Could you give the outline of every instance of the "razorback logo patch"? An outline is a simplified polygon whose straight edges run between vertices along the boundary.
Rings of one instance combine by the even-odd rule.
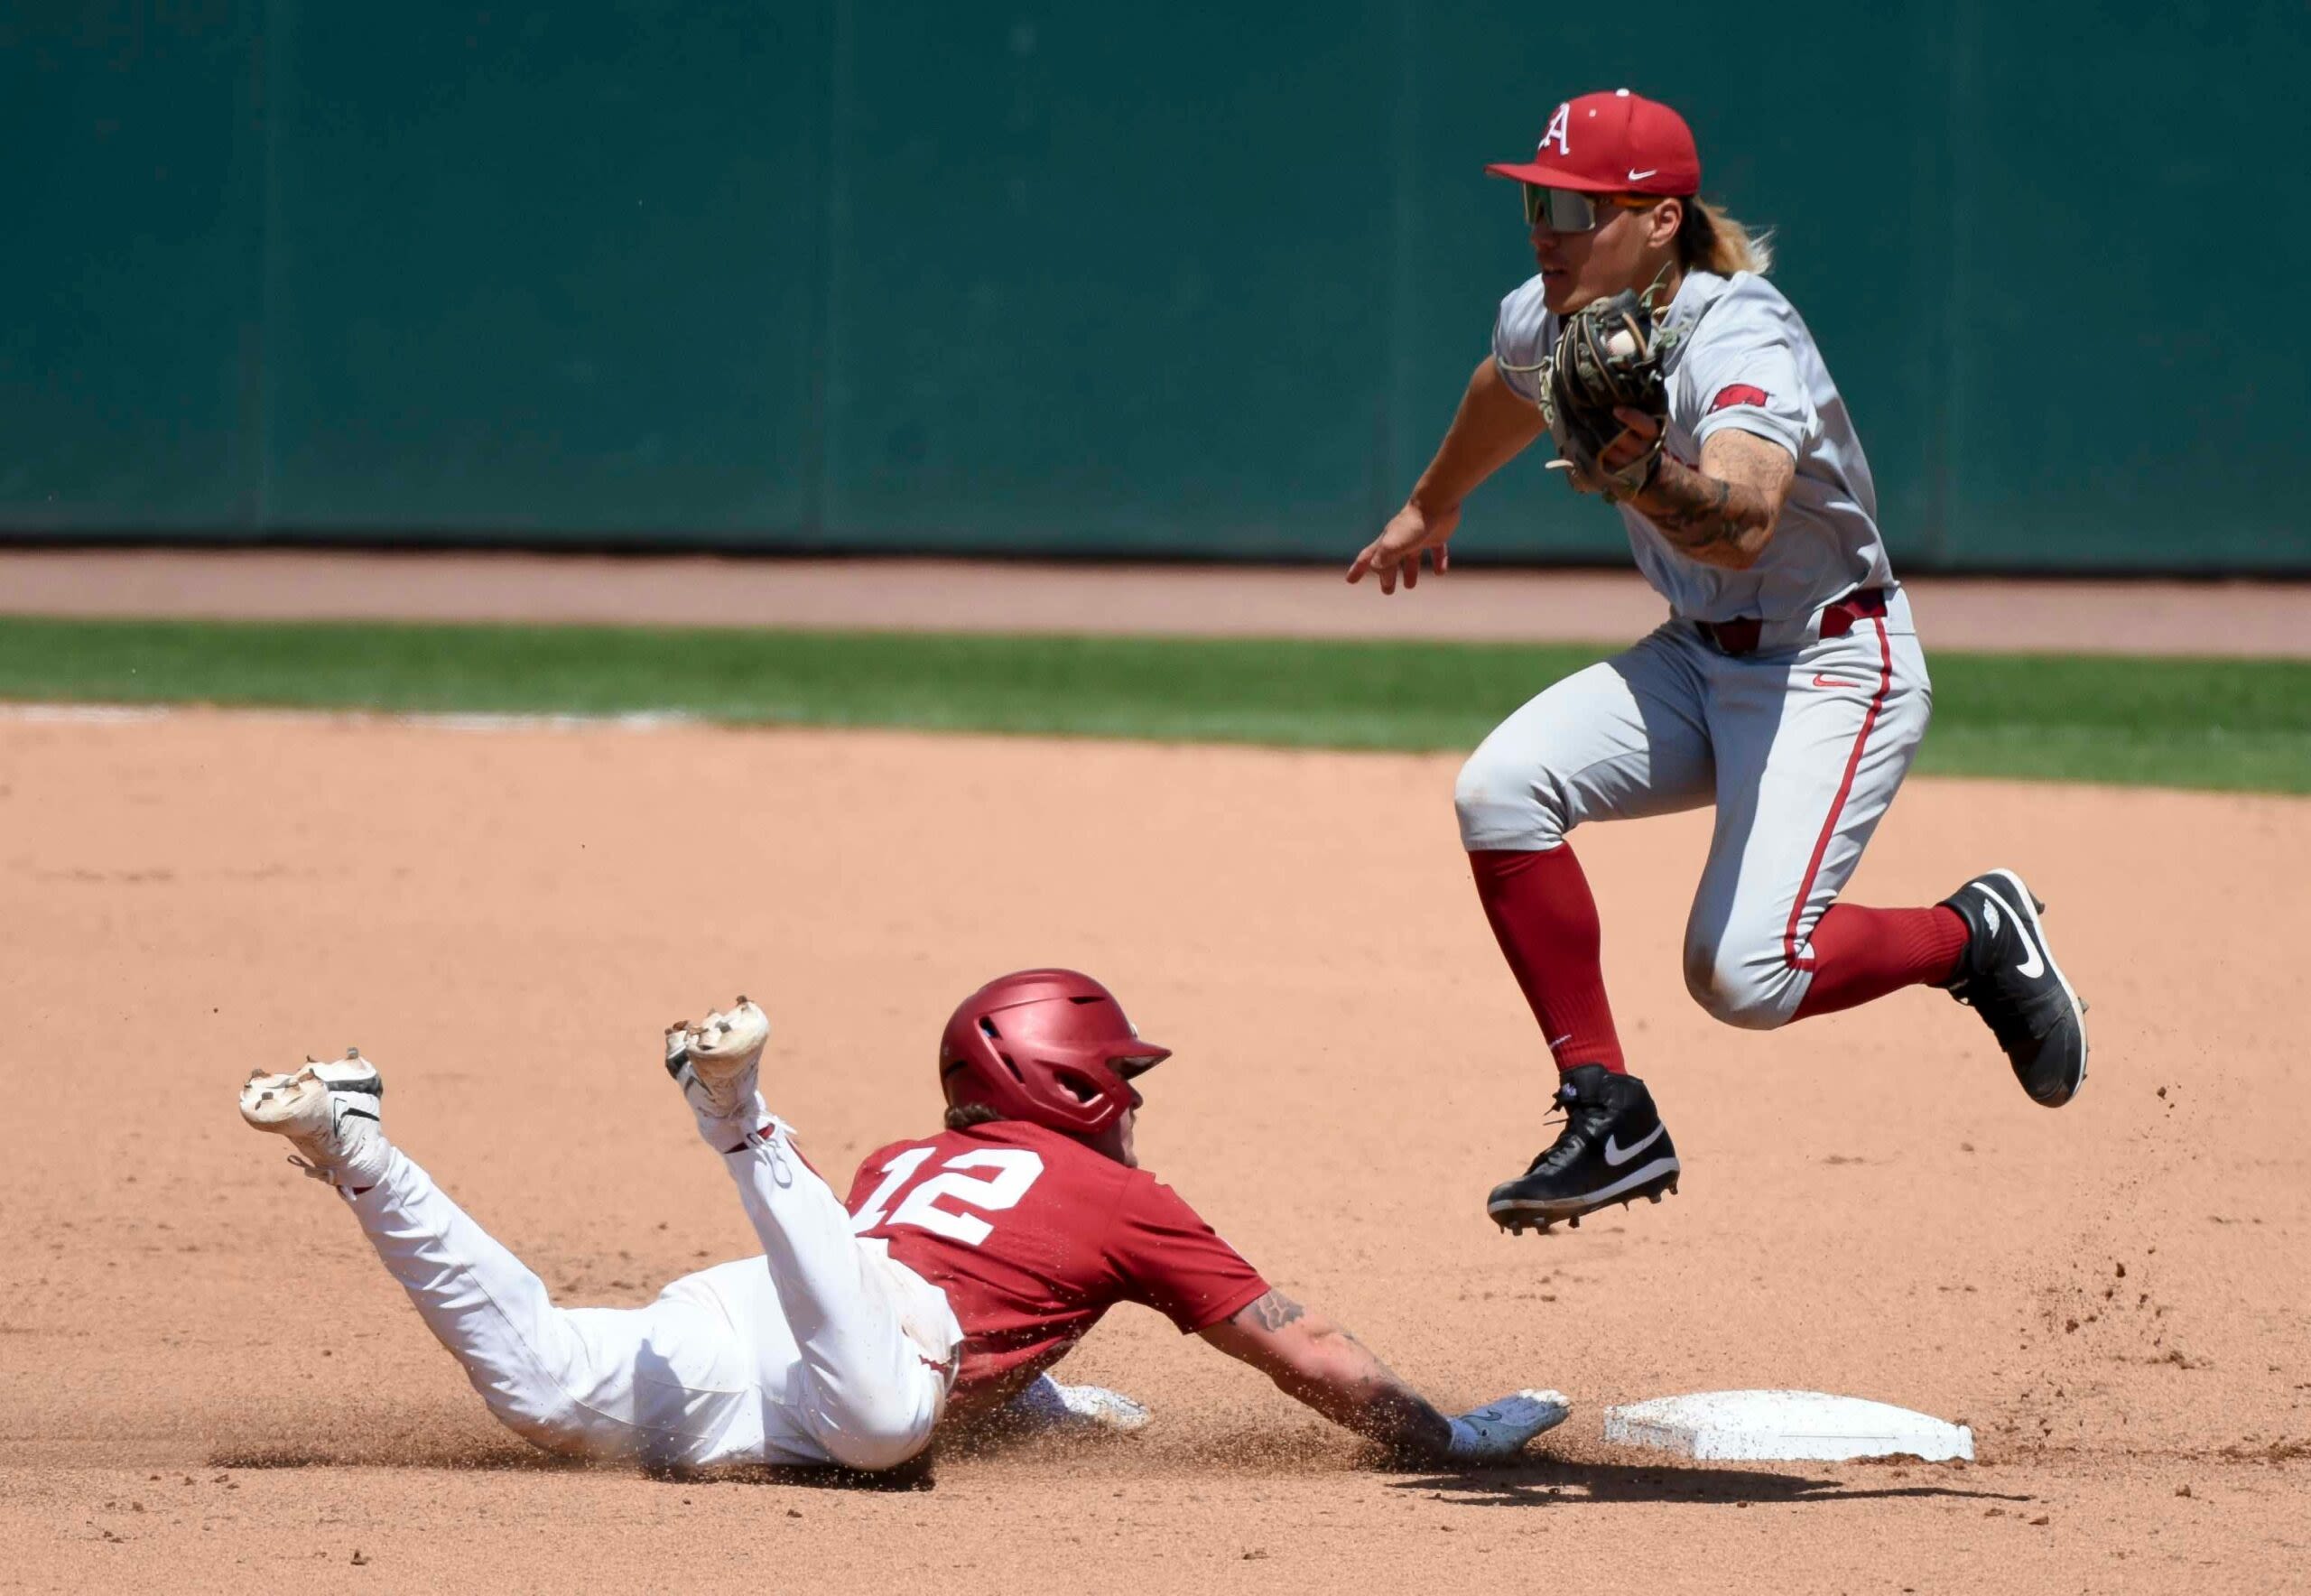
[[[1733,384],[1720,390],[1707,408],[1712,413],[1735,406],[1747,405],[1762,408],[1768,406],[1769,397],[1763,390],[1746,384]]]

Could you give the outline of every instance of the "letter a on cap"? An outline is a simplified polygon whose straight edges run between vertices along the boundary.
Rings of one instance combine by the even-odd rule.
[[[1545,150],[1554,144],[1561,155],[1569,156],[1568,135],[1569,127],[1569,102],[1558,105],[1536,150]]]

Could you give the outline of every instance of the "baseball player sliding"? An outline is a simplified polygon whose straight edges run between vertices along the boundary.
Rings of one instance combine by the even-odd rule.
[[[1931,712],[1927,668],[1879,531],[1872,477],[1844,403],[1799,314],[1766,278],[1768,249],[1700,193],[1701,163],[1687,124],[1670,108],[1619,89],[1558,105],[1532,160],[1487,169],[1519,183],[1538,274],[1508,294],[1448,431],[1404,506],[1350,564],[1349,581],[1377,574],[1382,593],[1416,585],[1424,554],[1441,571],[1469,494],[1546,432],[1574,487],[1616,503],[1639,569],[1669,603],[1670,620],[1632,647],[1543,691],[1490,734],[1460,774],[1455,803],[1483,910],[1560,1070],[1561,1134],[1527,1170],[1490,1192],[1489,1213],[1515,1230],[1676,1190],[1680,1161],[1646,1086],[1628,1072],[1601,976],[1599,914],[1567,836],[1582,821],[1649,816],[1714,804],[1715,831],[1684,934],[1685,978],[1694,999],[1725,1024],[1766,1030],[1925,984],[1944,988],[1984,1018],[2030,1098],[2051,1108],[2070,1100],[2087,1072],[2084,1007],[2053,959],[2031,891],[2012,869],[1986,871],[1935,907],[1881,909],[1835,901],[1910,766]]]
[[[889,1470],[922,1454],[943,1424],[1003,1413],[1053,1424],[1135,1429],[1146,1412],[1116,1393],[1060,1386],[1044,1373],[1118,1302],[1143,1303],[1260,1371],[1314,1410],[1403,1455],[1472,1461],[1507,1459],[1568,1413],[1558,1394],[1528,1390],[1455,1417],[1441,1413],[1339,1325],[1277,1292],[1170,1189],[1137,1166],[1132,1133],[1142,1099],[1131,1080],[1170,1055],[1139,1038],[1108,988],[1076,971],[1038,969],[990,981],[953,1011],[938,1052],[947,1128],[872,1153],[859,1169],[848,1208],[804,1159],[756,1090],[768,1020],[750,1001],[667,1031],[666,1066],[732,1179],[764,1253],[685,1276],[641,1309],[557,1308],[538,1276],[479,1227],[383,1135],[379,1072],[357,1053],[283,1074],[253,1073],[239,1099],[247,1123],[291,1140],[309,1174],[333,1184],[439,1341],[458,1359],[493,1414],[519,1435],[553,1452],[674,1469],[744,1462]]]

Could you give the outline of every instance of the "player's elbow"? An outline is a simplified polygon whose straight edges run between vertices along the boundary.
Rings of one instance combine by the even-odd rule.
[[[1207,1343],[1264,1375],[1285,1393],[1305,1402],[1311,1390],[1323,1388],[1332,1383],[1338,1330],[1274,1293],[1230,1319],[1201,1332]],[[1272,1301],[1279,1305],[1263,1317],[1262,1307]]]
[[[1729,571],[1747,571],[1761,561],[1774,527],[1771,520],[1730,524],[1725,532],[1705,548],[1691,551],[1697,561]]]
[[[1782,513],[1782,505],[1776,500],[1764,506],[1761,518],[1752,529],[1743,534],[1737,544],[1742,555],[1742,570],[1752,568],[1762,559],[1768,545],[1776,534]]]
[[[1762,559],[1777,525],[1780,514],[1780,503],[1768,496],[1762,501],[1745,506],[1746,511],[1730,529],[1732,534],[1722,543],[1719,562],[1722,569],[1745,571],[1755,567]]]

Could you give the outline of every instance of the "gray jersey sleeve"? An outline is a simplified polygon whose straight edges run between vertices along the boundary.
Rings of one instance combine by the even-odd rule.
[[[1718,431],[1731,427],[1775,441],[1801,460],[1819,436],[1820,422],[1792,345],[1791,331],[1773,311],[1782,302],[1761,302],[1736,292],[1726,295],[1702,320],[1675,375],[1672,398],[1673,416],[1699,445]]]
[[[1542,362],[1553,349],[1555,332],[1555,318],[1546,311],[1543,280],[1536,274],[1505,297],[1500,303],[1493,335],[1493,356],[1505,385],[1529,403],[1540,403],[1538,375]]]

